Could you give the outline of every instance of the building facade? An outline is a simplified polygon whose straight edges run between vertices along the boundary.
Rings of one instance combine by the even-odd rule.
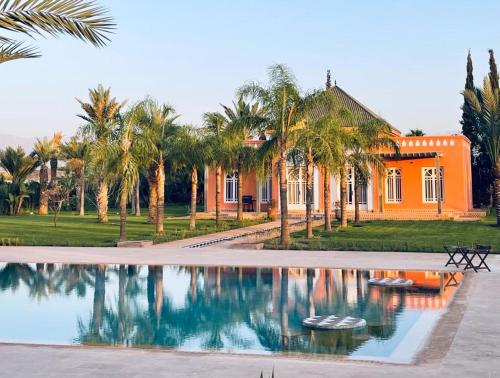
[[[470,141],[462,134],[409,137],[403,136],[396,128],[392,128],[392,137],[401,149],[397,155],[392,151],[379,151],[385,162],[385,170],[380,173],[373,170],[369,181],[362,185],[360,207],[362,219],[439,219],[482,216],[482,212],[473,210],[470,151]],[[279,185],[277,168],[274,166],[269,177],[258,177],[253,171],[243,176],[243,194],[247,201],[246,211],[265,212],[271,206],[279,207]],[[291,214],[304,215],[306,205],[306,176],[305,167],[289,165],[287,170],[288,190],[288,208]],[[231,171],[222,173],[222,189],[220,195],[221,210],[225,212],[234,212],[237,208],[237,178],[235,173]],[[342,105],[365,121],[378,116],[338,87],[334,86],[330,89]],[[313,184],[313,211],[319,213],[324,211],[323,176],[320,168],[315,166]],[[205,167],[205,212],[215,212],[215,170]],[[338,211],[340,199],[340,181],[338,176],[331,175],[331,211]],[[349,168],[347,176],[347,199],[349,215],[352,216],[354,208],[354,188],[355,172]],[[258,140],[252,140],[247,143],[256,147],[265,142]]]

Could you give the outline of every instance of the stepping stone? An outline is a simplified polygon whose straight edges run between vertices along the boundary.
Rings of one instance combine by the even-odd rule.
[[[368,285],[387,287],[409,287],[413,285],[413,281],[400,278],[382,278],[384,279],[377,278],[373,278],[368,280]]]
[[[322,330],[344,330],[365,327],[366,325],[366,320],[364,319],[347,316],[342,316],[330,315],[328,316],[315,316],[304,319],[302,323],[305,327]]]

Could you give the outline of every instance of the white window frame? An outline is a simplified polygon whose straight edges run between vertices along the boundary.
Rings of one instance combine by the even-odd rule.
[[[347,190],[346,197],[348,206],[355,206],[355,188],[354,190],[356,176],[355,175],[355,168],[349,168],[347,172],[346,178],[347,184]],[[363,183],[360,183],[360,200],[359,205],[368,205],[368,183],[367,182]],[[349,196],[351,198],[351,202],[350,200]]]
[[[226,174],[224,180],[224,202],[227,203],[237,203],[238,199],[238,180],[236,172],[232,172],[231,174],[229,173]],[[232,192],[233,196],[232,198],[228,198],[228,194],[227,187],[228,189],[228,184],[232,186]]]
[[[271,198],[271,175],[268,175],[264,180],[260,182],[259,188],[260,192],[260,201],[263,203],[269,203],[269,202]],[[264,191],[266,194],[266,196],[264,196]]]
[[[436,167],[422,167],[422,179],[421,177],[422,184],[422,199],[423,203],[437,203],[437,198],[436,193],[437,189],[436,172]],[[427,199],[431,196],[427,196],[426,189],[427,188],[426,181],[426,172],[431,170],[432,174],[429,180],[433,182],[432,187],[431,185],[432,191],[432,199]],[[441,193],[441,202],[444,202],[445,198],[444,177],[444,171],[443,167],[440,167],[440,175],[441,187],[440,185]]]
[[[387,168],[386,171],[385,199],[386,203],[402,203],[402,172],[401,168]],[[391,187],[394,197],[389,199],[389,188]]]

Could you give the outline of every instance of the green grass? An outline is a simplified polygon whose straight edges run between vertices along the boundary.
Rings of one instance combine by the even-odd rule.
[[[447,244],[458,245],[471,245],[477,243],[491,245],[494,252],[500,252],[500,230],[495,225],[495,220],[491,218],[471,222],[435,221],[367,221],[358,226],[349,225],[348,229],[339,229],[336,224],[331,233],[324,232],[322,227],[314,230],[314,238],[309,240],[305,238],[305,230],[292,234],[292,242],[288,249],[313,250],[346,250],[369,251],[386,251],[443,252],[443,246]],[[264,243],[267,248],[280,248],[278,239],[274,239]]]
[[[14,217],[8,216],[0,216],[0,245],[14,245],[67,246],[112,246],[116,245],[119,233],[119,217],[115,209],[111,209],[109,215],[109,222],[105,224],[97,224],[95,212],[82,217],[66,212],[60,214],[57,228],[54,228],[52,215],[42,216],[26,214]],[[193,232],[188,231],[189,219],[180,217],[187,215],[187,206],[177,205],[170,205],[166,208],[164,228],[165,234],[160,238],[154,237],[155,226],[147,223],[147,210],[143,211],[144,216],[138,217],[130,215],[127,218],[127,240],[153,240],[155,243],[174,240],[236,228],[258,223],[264,219],[239,221],[226,219],[220,227],[216,228],[213,220],[197,220],[197,230]]]

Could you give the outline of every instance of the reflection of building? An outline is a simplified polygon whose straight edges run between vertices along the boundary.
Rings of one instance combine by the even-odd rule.
[[[454,281],[459,282],[463,279],[463,274],[459,272],[436,272],[414,271],[394,271],[389,270],[385,271],[377,271],[373,272],[373,277],[380,278],[386,277],[391,278],[402,278],[412,280],[413,284],[412,288],[426,291],[426,295],[416,293],[412,293],[411,289],[407,290],[408,295],[404,295],[404,305],[409,308],[430,309],[440,309],[445,308],[451,299],[455,291]]]

